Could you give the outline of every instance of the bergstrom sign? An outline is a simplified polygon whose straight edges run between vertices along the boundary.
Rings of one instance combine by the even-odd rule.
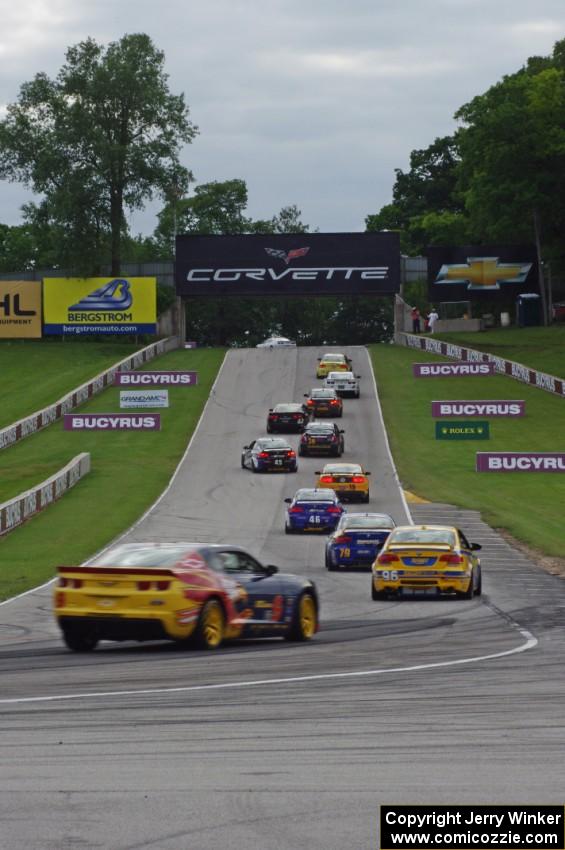
[[[176,242],[176,289],[179,296],[276,296],[357,295],[392,294],[399,291],[400,277],[399,233],[379,233],[254,235],[240,236],[178,236]]]

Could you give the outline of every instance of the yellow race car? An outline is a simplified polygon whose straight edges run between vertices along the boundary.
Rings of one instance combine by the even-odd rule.
[[[318,478],[317,488],[333,489],[341,499],[358,500],[364,502],[369,502],[370,494],[368,477],[371,473],[363,470],[361,464],[345,463],[327,463],[321,471],[316,471]]]
[[[449,593],[467,599],[481,594],[481,563],[475,552],[482,547],[477,543],[470,543],[461,530],[450,526],[428,525],[400,526],[392,530],[372,567],[371,594],[373,600],[386,599],[391,593],[395,596],[421,594],[437,596],[442,593]]]
[[[316,374],[317,378],[326,378],[329,372],[350,371],[351,367],[351,361],[347,356],[341,353],[326,353],[323,357],[318,359],[317,373]]]

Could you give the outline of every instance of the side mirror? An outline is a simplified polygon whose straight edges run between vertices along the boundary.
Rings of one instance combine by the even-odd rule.
[[[246,444],[244,447],[243,445],[243,450],[248,450],[249,448],[248,444],[247,446]]]
[[[285,503],[290,504],[292,501],[292,499],[290,498],[285,498],[284,501]]]
[[[359,379],[363,376],[359,375],[355,375],[356,380],[357,379]]]
[[[367,476],[371,475],[371,472],[367,471],[366,471],[363,473]]]
[[[318,362],[319,362],[323,359],[320,357],[317,358]]]
[[[307,398],[309,397],[308,394],[304,394],[304,397]]]
[[[323,474],[319,471],[315,471],[314,475],[315,474],[316,475],[320,475]]]
[[[477,551],[482,549],[482,545],[477,543],[471,543],[471,545],[470,547],[472,551]]]
[[[273,565],[267,565],[265,569],[268,576],[273,575],[279,572],[279,568],[277,566]]]
[[[268,412],[271,413],[273,412],[273,410],[271,407]]]
[[[340,429],[339,432],[340,434],[344,434],[345,432],[345,430],[344,429]]]

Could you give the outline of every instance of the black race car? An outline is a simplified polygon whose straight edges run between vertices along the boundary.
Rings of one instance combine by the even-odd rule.
[[[305,394],[308,409],[314,417],[319,416],[328,416],[341,418],[343,414],[343,402],[334,389],[328,388],[313,388],[310,394]]]
[[[297,460],[296,453],[285,439],[276,437],[264,437],[253,441],[248,445],[243,447],[241,458],[241,468],[250,468],[254,473],[283,471],[297,472]]]
[[[268,433],[277,432],[303,431],[309,420],[309,414],[305,405],[298,403],[281,403],[269,410],[266,429]]]
[[[314,421],[307,425],[300,440],[299,447],[299,453],[301,456],[314,454],[328,454],[332,456],[338,457],[342,455],[344,451],[344,431],[332,422],[322,422]]]

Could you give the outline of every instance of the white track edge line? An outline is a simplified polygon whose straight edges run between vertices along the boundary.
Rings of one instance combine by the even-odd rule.
[[[355,671],[266,679],[180,687],[85,693],[63,694],[47,696],[0,699],[0,705],[26,704],[42,702],[56,702],[80,699],[92,699],[129,696],[164,695],[178,693],[192,693],[206,691],[235,689],[284,684],[296,684],[312,682],[360,678],[395,673],[416,672],[424,670],[443,668],[496,659],[524,652],[537,646],[538,640],[529,631],[514,624],[519,632],[525,639],[524,643],[512,649],[486,655],[441,662],[436,662],[405,667],[385,668],[361,671]]]
[[[381,423],[385,441],[386,448],[393,471],[394,477],[400,492],[401,500],[405,509],[406,515],[410,524],[414,523],[394,461],[383,416],[377,384],[370,351],[366,346],[365,349],[369,362],[375,393],[377,404],[377,411]]]
[[[93,560],[98,557],[132,531],[152,512],[166,495],[174,482],[196,436],[207,408],[214,394],[215,388],[225,364],[229,351],[226,351],[225,355],[200,416],[191,436],[189,442],[166,487],[153,504],[146,510],[144,514],[127,529],[121,533],[82,564],[87,565]],[[54,577],[43,584],[8,599],[0,602],[0,607],[9,603],[17,600],[37,591],[47,587],[55,581]]]

